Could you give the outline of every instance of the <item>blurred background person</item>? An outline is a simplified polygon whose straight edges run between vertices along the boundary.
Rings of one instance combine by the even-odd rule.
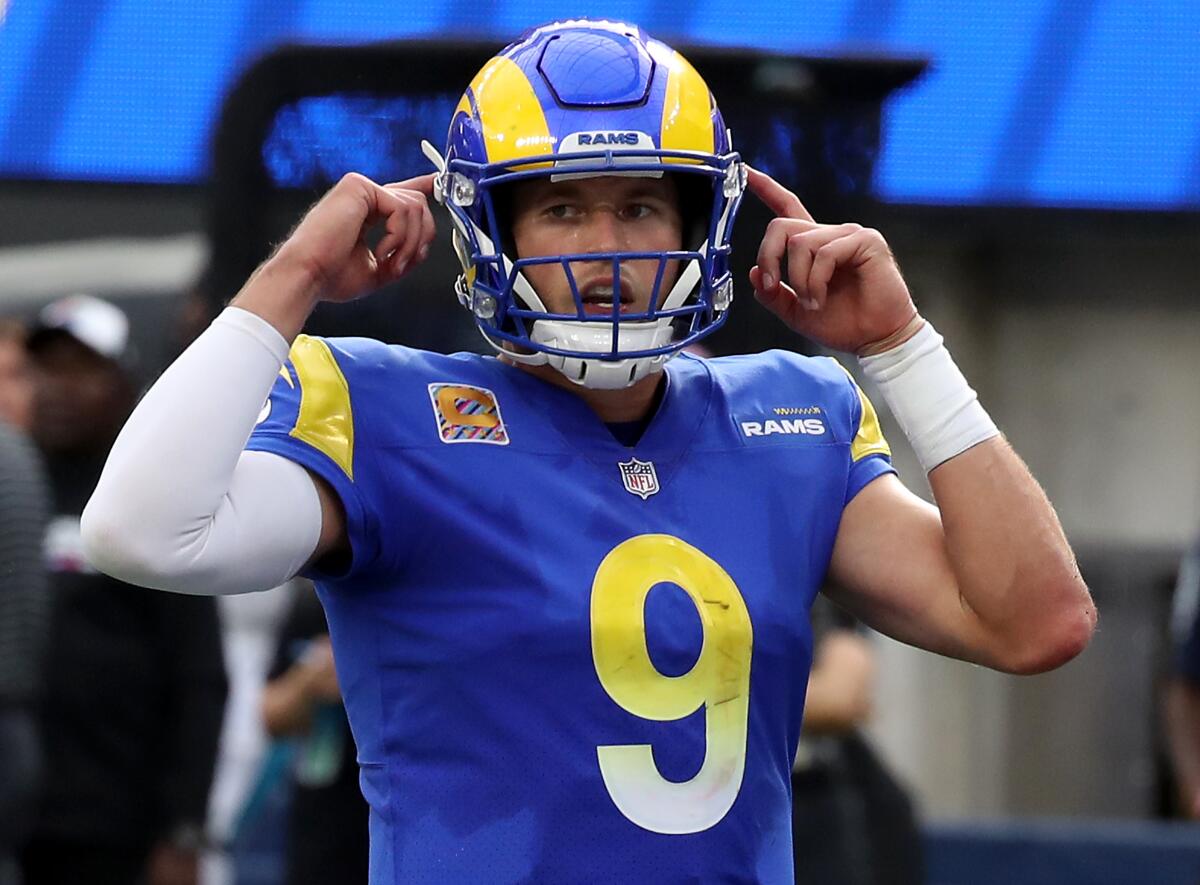
[[[145,592],[92,570],[79,544],[79,517],[117,431],[131,409],[138,391],[127,316],[113,304],[82,294],[52,302],[41,311],[28,340],[34,383],[32,434],[45,459],[52,493],[52,513],[44,550],[54,594],[41,717],[45,754],[44,791],[22,859],[26,885],[65,883],[95,885],[194,885],[226,684],[214,600]]]
[[[249,844],[245,838],[248,814],[255,814],[255,790],[270,742],[261,715],[262,692],[275,652],[279,631],[298,587],[288,584],[265,592],[217,597],[217,604],[228,683],[228,692],[208,808],[209,845],[201,862],[201,885],[253,885],[278,881],[279,860],[272,840],[267,845]]]
[[[887,769],[861,733],[872,712],[875,687],[876,656],[869,640],[854,628],[853,622],[819,595],[813,610],[815,644],[799,747],[793,771],[793,844],[796,882],[847,885],[920,885],[924,880],[921,837],[913,804],[906,791]]]
[[[17,885],[20,881],[14,854],[32,817],[41,767],[41,758],[35,708],[42,684],[42,661],[48,625],[50,599],[41,554],[48,499],[41,463],[27,437],[31,415],[32,383],[25,348],[25,329],[18,321],[0,319],[0,885]]]
[[[341,698],[325,616],[311,584],[299,593],[281,632],[271,676],[263,693],[262,714],[267,730],[274,738],[292,738],[291,793],[287,827],[284,885],[366,885],[368,874],[368,807],[360,791],[355,746]]]
[[[1164,729],[1174,776],[1174,797],[1180,814],[1193,820],[1200,820],[1200,541],[1182,559],[1175,593],[1172,617],[1173,654],[1163,696]]]

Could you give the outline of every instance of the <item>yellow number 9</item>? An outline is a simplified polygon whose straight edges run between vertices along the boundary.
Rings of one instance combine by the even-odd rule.
[[[747,740],[752,630],[746,605],[734,581],[716,562],[696,548],[670,535],[648,534],[626,540],[608,553],[595,574],[591,598],[591,633],[594,664],[602,686],[616,703],[635,716],[657,721],[679,720],[705,706],[706,754],[699,772],[687,782],[671,782],[662,777],[655,764],[650,744],[598,745],[597,752],[602,778],[614,803],[628,819],[647,830],[669,834],[695,833],[710,828],[723,818],[735,801],[743,779]],[[703,629],[703,646],[693,669],[674,678],[657,671],[648,654],[645,625],[645,600],[652,586],[671,582],[686,591],[698,610]]]

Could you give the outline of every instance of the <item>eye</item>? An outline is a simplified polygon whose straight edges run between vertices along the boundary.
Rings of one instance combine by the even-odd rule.
[[[646,203],[632,203],[626,207],[623,214],[627,218],[633,220],[638,220],[650,217],[655,211],[654,207]]]
[[[556,219],[567,219],[579,216],[579,210],[574,204],[566,203],[556,203],[548,206],[543,210],[546,215]]]

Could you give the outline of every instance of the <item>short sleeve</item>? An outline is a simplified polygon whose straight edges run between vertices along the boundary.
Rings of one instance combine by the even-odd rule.
[[[851,419],[850,466],[845,501],[846,505],[869,483],[883,474],[896,472],[891,461],[891,450],[882,432],[876,411],[869,399],[847,371],[846,378],[852,392],[850,399]]]
[[[362,573],[379,555],[377,522],[368,497],[355,479],[361,469],[363,422],[355,413],[351,386],[329,342],[302,334],[294,342],[245,449],[273,453],[294,461],[328,482],[344,505],[352,557],[347,569],[335,575],[307,569],[305,576],[327,582]]]

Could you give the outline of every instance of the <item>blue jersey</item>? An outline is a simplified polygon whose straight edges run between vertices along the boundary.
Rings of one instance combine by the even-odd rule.
[[[636,446],[623,447],[579,397],[489,356],[433,354],[361,339],[329,340],[298,338],[247,447],[292,458],[326,480],[343,502],[353,557],[343,573],[314,575],[328,617],[340,683],[358,748],[362,788],[371,808],[371,883],[792,882],[790,778],[812,652],[808,608],[825,577],[843,507],[867,482],[892,469],[873,409],[838,363],[780,352],[707,361],[684,355],[669,363],[661,405]]]

